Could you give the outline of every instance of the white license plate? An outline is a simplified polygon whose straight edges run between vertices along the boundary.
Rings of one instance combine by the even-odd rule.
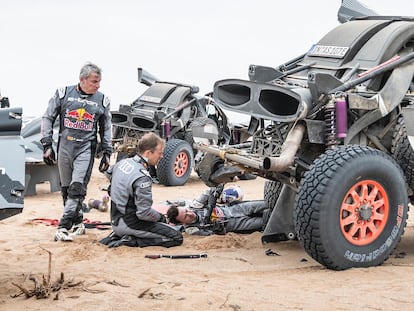
[[[348,47],[331,46],[319,45],[314,45],[307,54],[310,56],[331,57],[334,58],[343,58],[349,49]]]

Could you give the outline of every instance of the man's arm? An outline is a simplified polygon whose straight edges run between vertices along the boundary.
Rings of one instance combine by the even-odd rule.
[[[165,222],[165,216],[160,213],[152,208],[153,201],[152,196],[152,180],[150,176],[145,176],[140,178],[135,182],[133,186],[134,192],[134,199],[137,210],[136,214],[139,219],[154,222],[159,222],[157,221]]]
[[[108,154],[110,156],[112,153],[112,125],[110,107],[110,101],[108,97],[104,96],[103,103],[104,110],[104,114],[100,117],[99,122],[99,132],[102,151],[104,154]]]
[[[210,195],[208,199],[207,208],[206,206],[207,210],[206,213],[204,217],[204,224],[212,223],[211,222],[211,215],[215,206],[216,206],[217,201],[221,194],[223,190],[224,186],[224,184],[219,184]]]

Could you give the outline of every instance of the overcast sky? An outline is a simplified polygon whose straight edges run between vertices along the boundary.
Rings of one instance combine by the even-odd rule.
[[[215,81],[228,78],[248,79],[247,70],[250,64],[277,66],[305,52],[326,33],[338,24],[337,15],[341,0],[305,0],[287,1],[265,0],[207,0],[203,1],[187,0],[58,0],[0,0],[1,23],[0,28],[0,89],[3,96],[8,96],[12,106],[23,107],[24,116],[41,116],[45,110],[49,99],[57,87],[78,83],[79,68],[87,61],[92,61],[103,69],[101,91],[110,97],[112,110],[116,110],[120,104],[129,104],[147,88],[137,82],[137,67],[142,67],[164,81],[180,82],[199,86],[201,95],[210,92]],[[414,2],[410,0],[363,0],[365,5],[383,15],[414,15]]]

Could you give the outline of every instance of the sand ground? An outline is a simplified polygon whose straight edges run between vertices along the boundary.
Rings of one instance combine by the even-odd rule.
[[[309,257],[296,241],[262,244],[260,232],[246,235],[230,233],[224,236],[213,236],[205,237],[185,235],[183,246],[167,249],[160,247],[136,248],[122,247],[111,250],[97,241],[110,234],[110,230],[88,229],[86,235],[78,237],[73,243],[54,242],[53,237],[56,227],[32,220],[37,218],[60,219],[62,209],[60,193],[50,193],[47,183],[37,186],[38,195],[25,198],[25,207],[23,213],[0,222],[0,310],[214,310],[405,310],[414,309],[414,228],[410,221],[396,253],[381,266],[365,269],[351,269],[339,272],[328,270]],[[154,186],[154,202],[160,202],[167,199],[195,198],[207,187],[194,174],[186,185],[177,187]],[[35,285],[30,277],[50,279],[49,284],[57,285],[62,273],[64,289],[51,293],[48,299],[24,298],[16,284],[32,291]],[[258,179],[238,182],[245,192],[245,199],[262,199],[265,179]],[[101,198],[106,193],[99,189],[107,184],[106,179],[95,169],[88,191],[88,198]],[[143,257],[148,254],[195,254],[206,253],[208,258],[196,259],[149,259]],[[91,221],[109,222],[109,213],[93,210],[84,216]],[[265,256],[266,249],[270,249],[281,256]],[[49,273],[49,251],[51,260]]]

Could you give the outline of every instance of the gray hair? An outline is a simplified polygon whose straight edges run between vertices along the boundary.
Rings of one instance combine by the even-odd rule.
[[[80,79],[85,78],[85,79],[88,78],[91,73],[95,73],[100,76],[101,76],[101,69],[96,65],[90,62],[88,62],[81,68],[79,77]]]

